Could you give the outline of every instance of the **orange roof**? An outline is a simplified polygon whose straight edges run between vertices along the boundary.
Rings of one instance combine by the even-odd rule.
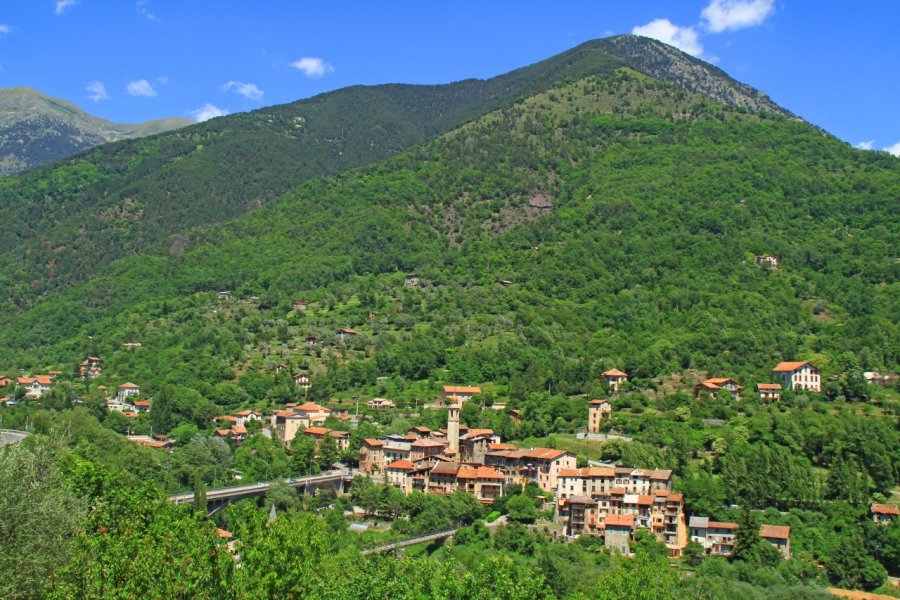
[[[876,514],[891,515],[900,515],[900,507],[895,505],[872,503],[871,508],[872,513]]]
[[[437,475],[456,475],[460,468],[460,464],[453,462],[440,462],[433,467],[430,474]]]
[[[133,402],[133,405],[137,407],[145,408],[149,408],[152,404],[148,401],[139,400]]]
[[[785,361],[787,362],[782,362],[775,366],[772,370],[774,372],[791,372],[796,370],[806,365],[812,366],[809,362],[805,361]]]
[[[737,383],[733,378],[711,378],[706,380],[706,382],[721,386],[722,385],[730,381]]]
[[[721,389],[720,386],[708,380],[702,382],[695,385],[695,388],[705,388],[711,390],[716,390]]]
[[[603,372],[603,376],[610,377],[627,377],[627,374],[617,369],[612,369],[607,371]]]
[[[215,429],[215,434],[222,437],[225,437],[231,434],[231,429],[217,429],[216,431]]]
[[[630,528],[634,526],[634,516],[632,515],[611,514],[606,516],[605,521],[605,526],[608,527],[613,526],[624,527],[628,527]]]
[[[379,447],[384,445],[385,444],[381,441],[376,439],[364,438],[363,441],[366,445],[371,446]]]
[[[16,379],[17,383],[22,385],[26,385],[32,382],[34,380],[30,377],[17,377]]]
[[[781,390],[782,388],[781,384],[775,383],[758,383],[757,386],[758,390],[762,391],[765,390],[771,390],[775,391],[777,390]]]
[[[569,453],[567,451],[547,448],[534,448],[525,452],[523,456],[526,458],[540,459],[545,460],[553,460]]]
[[[647,495],[638,495],[637,505],[642,505],[649,506],[653,504],[653,496]]]
[[[589,404],[592,406],[600,406],[604,404],[608,404],[610,403],[606,400],[598,399],[593,399],[595,400],[591,400]]]
[[[319,405],[312,402],[308,402],[294,408],[298,411],[311,412],[331,412],[331,410],[325,407]]]
[[[239,416],[248,416],[251,414],[260,414],[256,412],[256,411],[248,409],[249,410],[243,410],[236,413]]]
[[[234,435],[243,435],[247,434],[247,430],[244,426],[236,426],[231,429],[231,433]]]
[[[328,435],[334,438],[341,438],[341,439],[350,437],[350,433],[345,431],[339,430],[329,430]]]
[[[667,497],[667,500],[670,501],[680,502],[683,501],[684,495],[681,493],[670,492]]]
[[[709,521],[706,528],[715,529],[722,529],[737,530],[739,526],[737,523],[729,522],[721,522]]]
[[[324,435],[328,434],[331,430],[327,428],[321,427],[308,427],[304,432],[305,434],[314,435]]]
[[[508,443],[490,443],[489,446],[489,450],[493,451],[508,450],[518,450],[518,447],[516,445]]]
[[[412,470],[414,467],[412,463],[408,460],[400,459],[393,462],[387,466],[387,469],[408,470]]]
[[[411,447],[442,447],[442,448],[446,446],[446,444],[442,442],[434,440],[424,439],[419,439],[411,444]]]
[[[225,530],[220,528],[216,528],[216,535],[221,538],[224,539],[229,539],[233,537],[233,534]]]
[[[431,431],[429,428],[422,426],[411,427],[411,431],[415,431],[419,433],[430,433]]]
[[[135,384],[130,382],[126,382],[118,386],[120,390],[121,389],[139,389],[139,386]]]
[[[227,415],[223,416],[220,416],[216,417],[215,421],[225,421],[233,423],[237,422],[237,418],[233,416]]]
[[[472,438],[478,436],[485,435],[492,436],[495,432],[491,429],[469,429],[467,432],[467,437]]]
[[[355,335],[359,333],[355,330],[350,328],[342,328],[337,331],[340,333],[352,335]]]
[[[481,394],[481,387],[457,386],[443,386],[442,390],[446,394]]]
[[[790,536],[790,526],[780,526],[763,524],[760,529],[760,536],[766,538],[788,540]]]

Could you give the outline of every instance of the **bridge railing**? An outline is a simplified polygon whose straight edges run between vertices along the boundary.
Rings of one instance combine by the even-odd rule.
[[[444,539],[451,537],[457,533],[458,529],[454,528],[417,536],[371,548],[363,549],[360,553],[365,556],[370,554],[386,552],[422,543]]]

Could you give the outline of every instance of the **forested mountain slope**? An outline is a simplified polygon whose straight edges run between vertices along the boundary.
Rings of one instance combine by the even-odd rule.
[[[189,118],[174,118],[155,120],[137,124],[119,124],[92,116],[70,102],[48,96],[30,88],[17,87],[13,88],[0,88],[0,177],[63,158],[108,142],[138,138],[173,130],[194,123]]]
[[[175,381],[212,394],[214,386],[281,362],[313,368],[322,394],[363,386],[378,376],[504,382],[513,396],[550,387],[564,393],[590,392],[604,369],[619,365],[639,379],[695,368],[728,376],[767,378],[770,367],[780,359],[814,359],[828,374],[867,369],[898,369],[897,212],[900,189],[900,161],[886,154],[860,152],[800,121],[719,104],[622,67],[610,75],[585,77],[492,113],[386,162],[303,184],[276,202],[224,225],[197,229],[178,256],[135,256],[116,261],[89,282],[49,295],[27,313],[5,320],[0,344],[4,364],[60,365],[92,347],[108,360],[110,371],[152,385]],[[202,291],[224,289],[257,301],[228,307]],[[757,267],[754,257],[768,252],[779,257],[783,265],[775,272]],[[362,332],[344,345],[336,342],[334,329],[349,326]],[[303,315],[290,312],[290,301],[301,297],[314,303]],[[412,289],[403,286],[403,272],[416,271],[424,283]],[[308,351],[303,339],[314,332],[327,347]],[[142,340],[141,353],[123,352],[122,341]]]
[[[496,108],[565,82],[591,75],[606,76],[616,67],[625,65],[733,105],[787,115],[758,91],[734,81],[721,71],[654,40],[630,35],[589,42],[539,63],[487,80],[469,80],[438,86],[392,85],[348,88],[306,100],[217,119],[153,138],[109,144],[62,162],[0,181],[0,217],[7,233],[0,240],[0,308],[12,311],[29,306],[44,293],[86,278],[117,258],[139,254],[179,254],[192,236],[194,228],[221,222],[270,202],[295,185],[312,177],[333,175],[356,166],[381,160]]]

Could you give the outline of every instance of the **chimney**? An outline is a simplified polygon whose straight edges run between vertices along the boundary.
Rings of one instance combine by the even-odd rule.
[[[449,451],[455,455],[459,455],[459,432],[460,404],[453,404],[449,406],[448,413],[448,419],[447,436],[449,444]]]

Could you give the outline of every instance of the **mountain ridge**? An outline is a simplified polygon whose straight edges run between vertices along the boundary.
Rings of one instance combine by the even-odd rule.
[[[194,124],[192,120],[173,117],[132,124],[117,123],[91,115],[70,101],[52,97],[32,88],[20,87],[0,88],[0,177],[60,159],[104,143],[147,136]]]

